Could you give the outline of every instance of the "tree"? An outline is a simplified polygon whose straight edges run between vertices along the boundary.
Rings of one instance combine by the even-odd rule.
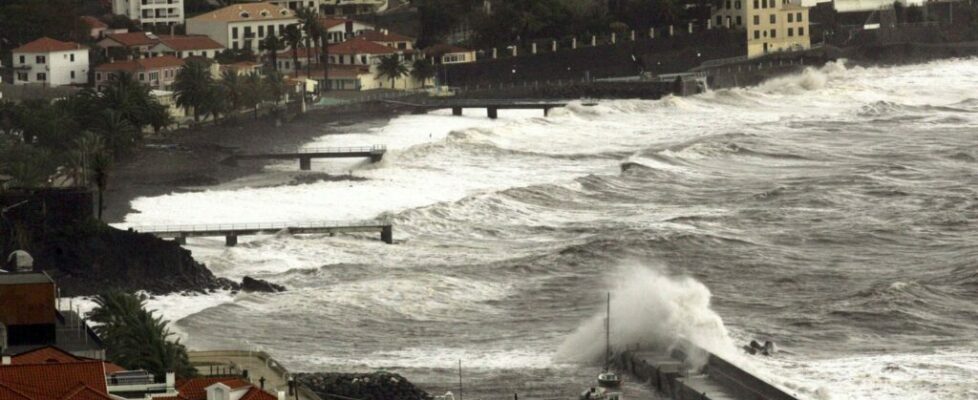
[[[307,73],[307,77],[311,75],[311,62],[319,53],[319,39],[322,35],[323,30],[319,22],[319,17],[315,9],[311,8],[301,8],[296,11],[296,15],[299,20],[305,35],[305,47],[313,52],[309,55],[306,67]]]
[[[21,143],[16,143],[0,155],[0,160],[3,160],[3,168],[0,172],[9,175],[13,178],[12,185],[22,187],[37,187],[46,186],[48,177],[55,172],[56,165],[50,151],[39,147]]]
[[[131,124],[121,113],[111,109],[107,109],[99,113],[100,117],[93,127],[93,131],[101,136],[106,144],[113,154],[119,155],[127,152],[139,138],[139,134],[138,129]]]
[[[277,36],[269,32],[269,35],[259,43],[259,49],[268,52],[272,66],[271,70],[278,71],[278,52],[284,49],[282,40]]]
[[[277,104],[281,102],[287,90],[287,86],[283,74],[276,71],[272,71],[266,74],[264,84],[267,95],[270,99],[274,100]]]
[[[144,369],[154,374],[158,378],[164,377],[167,372],[173,372],[181,379],[196,376],[196,371],[190,363],[186,348],[177,340],[170,340],[173,334],[168,327],[168,323],[151,311],[146,310],[144,297],[122,292],[108,292],[97,295],[93,299],[97,306],[87,317],[98,324],[93,328],[106,345],[108,359],[128,369]]]
[[[265,83],[260,74],[256,71],[253,71],[247,75],[246,75],[243,83],[244,91],[244,105],[247,107],[253,108],[255,119],[258,119],[259,107],[262,102],[268,97]]]
[[[393,54],[382,57],[377,67],[377,77],[383,79],[383,78],[390,79],[392,89],[394,88],[395,80],[408,74],[408,69],[402,62],[398,54]]]
[[[108,151],[103,138],[91,131],[83,131],[74,142],[75,148],[69,155],[69,165],[74,173],[74,179],[76,183],[86,187],[93,180],[94,172],[91,167],[99,161],[95,159]]]
[[[188,110],[192,108],[195,122],[200,122],[201,108],[208,99],[213,81],[211,74],[206,64],[200,61],[190,61],[185,64],[178,73],[174,82],[173,87],[176,95],[175,99],[178,106]]]
[[[285,42],[292,50],[293,62],[294,76],[298,77],[299,70],[298,51],[302,43],[303,37],[302,32],[296,24],[292,24],[287,26],[284,33],[283,38]]]
[[[238,73],[232,70],[226,70],[222,72],[222,79],[218,82],[227,101],[227,109],[232,112],[239,110],[243,104],[243,100],[242,98],[244,89],[243,84]]]
[[[434,67],[427,59],[418,59],[413,62],[410,74],[413,79],[423,87],[425,87],[427,81],[434,77],[435,73]]]

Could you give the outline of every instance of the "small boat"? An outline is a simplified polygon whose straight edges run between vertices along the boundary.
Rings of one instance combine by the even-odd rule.
[[[598,387],[592,387],[581,393],[580,400],[623,400],[622,393],[618,389],[621,385],[622,381],[621,377],[617,373],[610,371],[610,362],[609,358],[611,353],[610,342],[610,294],[609,292],[607,303],[605,363],[603,372],[598,375]]]

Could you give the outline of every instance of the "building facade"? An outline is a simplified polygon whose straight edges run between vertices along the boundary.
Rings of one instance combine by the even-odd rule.
[[[173,35],[158,36],[158,43],[149,50],[149,56],[155,57],[159,56],[168,55],[174,56],[181,59],[186,59],[190,57],[202,57],[210,59],[214,59],[224,48],[221,44],[206,36],[200,35],[191,36]]]
[[[42,38],[14,49],[12,53],[14,76],[14,84],[18,85],[31,84],[41,84],[49,86],[78,85],[89,83],[89,48],[73,42],[64,42],[48,38]]]
[[[321,12],[326,15],[339,16],[356,15],[369,14],[383,11],[388,8],[389,0],[323,0],[320,8]]]
[[[131,74],[134,80],[150,87],[155,90],[167,90],[171,87],[184,63],[181,59],[171,56],[162,56],[133,60],[121,61],[99,65],[95,69],[95,83],[98,90],[102,90],[122,73]]]
[[[809,24],[809,7],[802,5],[801,0],[724,0],[720,6],[714,9],[711,22],[719,26],[746,31],[747,57],[753,58],[776,52],[799,51],[811,48]]]
[[[327,39],[329,43],[340,43],[356,36],[360,36],[365,32],[375,30],[375,26],[350,19],[342,18],[320,17],[320,24],[327,30]]]
[[[188,19],[186,23],[186,31],[188,35],[206,35],[227,49],[249,49],[257,53],[260,52],[260,42],[269,35],[276,35],[281,36],[287,26],[299,23],[294,10],[270,2],[237,4],[226,7]]]
[[[133,20],[138,20],[144,25],[152,25],[159,24],[166,25],[183,24],[185,17],[183,0],[112,0],[112,13],[119,15],[124,15]]]

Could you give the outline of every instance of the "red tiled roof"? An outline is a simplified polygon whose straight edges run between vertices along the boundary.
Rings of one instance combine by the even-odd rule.
[[[0,398],[7,400],[32,400],[31,398],[24,394],[18,391],[8,387],[1,382],[0,383]]]
[[[187,19],[197,21],[223,21],[227,22],[240,21],[263,21],[287,19],[295,19],[295,11],[289,9],[269,2],[260,2],[258,3],[246,3],[234,4],[206,13]]]
[[[126,47],[132,47],[154,45],[159,42],[158,38],[154,38],[143,32],[131,32],[127,33],[112,33],[106,34],[106,38],[117,42]]]
[[[41,38],[23,45],[13,50],[14,53],[45,53],[76,50],[85,49],[85,47],[79,44],[72,42],[64,42],[46,37]]]
[[[249,391],[242,396],[239,400],[277,400],[277,396],[274,396],[267,392],[256,387],[252,387]]]
[[[245,387],[251,384],[239,378],[227,377],[206,377],[204,378],[194,378],[181,382],[177,384],[177,390],[182,398],[189,400],[207,400],[206,388],[218,383],[224,384],[233,390]]]
[[[184,65],[184,60],[171,56],[159,56],[161,57],[146,58],[135,60],[131,60],[121,61],[100,65],[96,67],[96,71],[122,71],[131,72],[152,70],[173,67],[179,67]]]
[[[329,46],[329,54],[389,54],[396,53],[398,50],[367,40],[362,37],[356,37],[341,43]]]
[[[364,25],[370,27],[374,26],[371,24],[362,22],[346,18],[342,18],[319,16],[319,22],[322,27],[327,30],[333,28],[337,26],[344,25],[349,22],[356,24]]]
[[[160,43],[176,51],[220,49],[224,49],[224,46],[207,36],[201,35],[190,35],[186,36],[176,35],[168,35],[158,37],[159,43]]]
[[[47,364],[11,365],[0,366],[0,386],[4,386],[0,393],[5,394],[0,398],[7,399],[7,394],[12,399],[27,398],[33,400],[110,400],[107,391],[103,364],[99,361]]]
[[[53,346],[46,346],[18,354],[11,357],[11,364],[15,365],[32,364],[59,363],[63,363],[85,361],[90,361],[90,359],[86,359],[79,357]]]
[[[80,18],[83,23],[91,29],[99,29],[108,28],[108,25],[96,18],[91,16],[81,16]]]
[[[413,42],[414,38],[399,34],[390,32],[386,33],[380,31],[372,30],[370,31],[364,31],[360,36],[370,41],[377,42]]]

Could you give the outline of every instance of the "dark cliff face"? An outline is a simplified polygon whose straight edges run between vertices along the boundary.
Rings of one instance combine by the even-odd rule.
[[[216,277],[203,265],[195,261],[189,252],[175,243],[162,240],[151,235],[123,231],[102,225],[85,232],[79,232],[70,229],[45,236],[36,242],[34,248],[35,266],[46,271],[58,284],[64,296],[92,295],[102,291],[113,289],[128,291],[144,290],[153,294],[163,294],[177,292],[200,292],[219,289],[237,290],[239,285],[228,280]]]

